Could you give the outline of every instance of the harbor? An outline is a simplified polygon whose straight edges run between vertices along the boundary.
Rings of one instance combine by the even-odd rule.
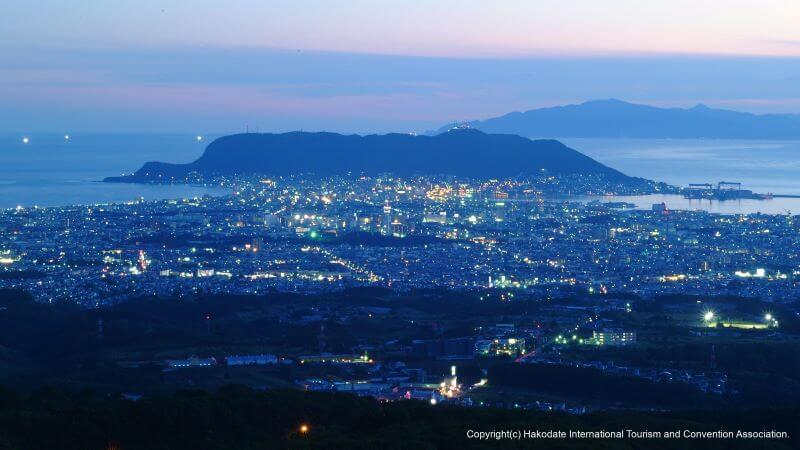
[[[708,183],[690,183],[687,188],[683,189],[684,198],[689,199],[701,199],[718,200],[722,201],[727,200],[752,199],[759,200],[767,200],[776,197],[773,193],[759,194],[747,189],[742,189],[742,182],[736,182],[720,181],[715,185]]]

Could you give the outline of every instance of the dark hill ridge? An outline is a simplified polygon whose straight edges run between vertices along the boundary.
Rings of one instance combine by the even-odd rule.
[[[446,174],[468,177],[509,177],[539,173],[544,170],[552,174],[600,175],[611,181],[626,181],[628,177],[554,140],[534,140],[512,135],[487,134],[473,129],[458,129],[435,136],[417,136],[405,134],[372,135],[366,136],[326,133],[294,132],[282,134],[241,134],[222,137],[212,142],[198,160],[187,164],[171,164],[159,162],[148,162],[132,176],[106,178],[110,182],[162,182],[177,181],[193,174],[204,176],[261,174],[278,175],[297,173],[313,173],[319,175],[354,173],[374,174],[388,172],[403,176],[418,174]]]
[[[469,122],[470,126],[488,133],[508,133],[531,137],[546,136],[550,137],[603,138],[677,138],[756,139],[800,139],[800,114],[765,114],[761,115],[710,108],[702,104],[688,109],[674,108],[661,108],[611,99],[591,101],[579,104],[537,109],[521,112],[513,112],[499,117]],[[439,132],[451,128],[451,124],[441,128]]]

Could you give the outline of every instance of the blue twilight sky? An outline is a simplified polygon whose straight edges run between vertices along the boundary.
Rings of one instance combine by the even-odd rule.
[[[0,3],[0,131],[22,132],[146,131],[232,132],[248,126],[265,132],[303,129],[354,132],[421,131],[451,121],[491,117],[511,111],[609,97],[664,106],[690,106],[700,102],[719,107],[758,112],[800,112],[800,3],[796,0],[441,0],[437,1],[293,0],[289,1],[131,0],[6,0]]]

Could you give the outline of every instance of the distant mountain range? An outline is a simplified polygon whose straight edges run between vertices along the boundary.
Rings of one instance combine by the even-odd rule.
[[[579,104],[538,109],[522,112],[513,112],[499,117],[465,123],[488,133],[505,133],[531,137],[627,138],[707,138],[730,139],[800,139],[800,114],[766,114],[760,115],[712,108],[702,105],[687,109],[673,108],[661,108],[611,99],[591,101]],[[437,134],[458,124],[449,124],[430,134]]]
[[[277,175],[303,173],[326,175],[353,173],[375,174],[385,172],[401,175],[430,174],[446,174],[469,177],[509,177],[542,173],[563,174],[600,175],[610,181],[626,181],[628,177],[554,140],[534,140],[512,135],[488,134],[472,129],[457,129],[434,136],[420,136],[404,134],[371,135],[365,136],[328,133],[293,132],[282,134],[240,134],[223,137],[210,143],[200,158],[188,164],[172,164],[160,162],[148,162],[132,175],[106,178],[107,182],[160,182],[181,181],[194,175],[207,176],[259,174]]]

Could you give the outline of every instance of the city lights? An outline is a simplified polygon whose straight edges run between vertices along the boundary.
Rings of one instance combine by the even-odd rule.
[[[275,2],[17,1],[5,11],[0,93],[5,109],[0,147],[0,440],[5,448],[378,448],[568,447],[573,448],[800,448],[796,415],[800,404],[800,95],[800,1],[627,1]]]

